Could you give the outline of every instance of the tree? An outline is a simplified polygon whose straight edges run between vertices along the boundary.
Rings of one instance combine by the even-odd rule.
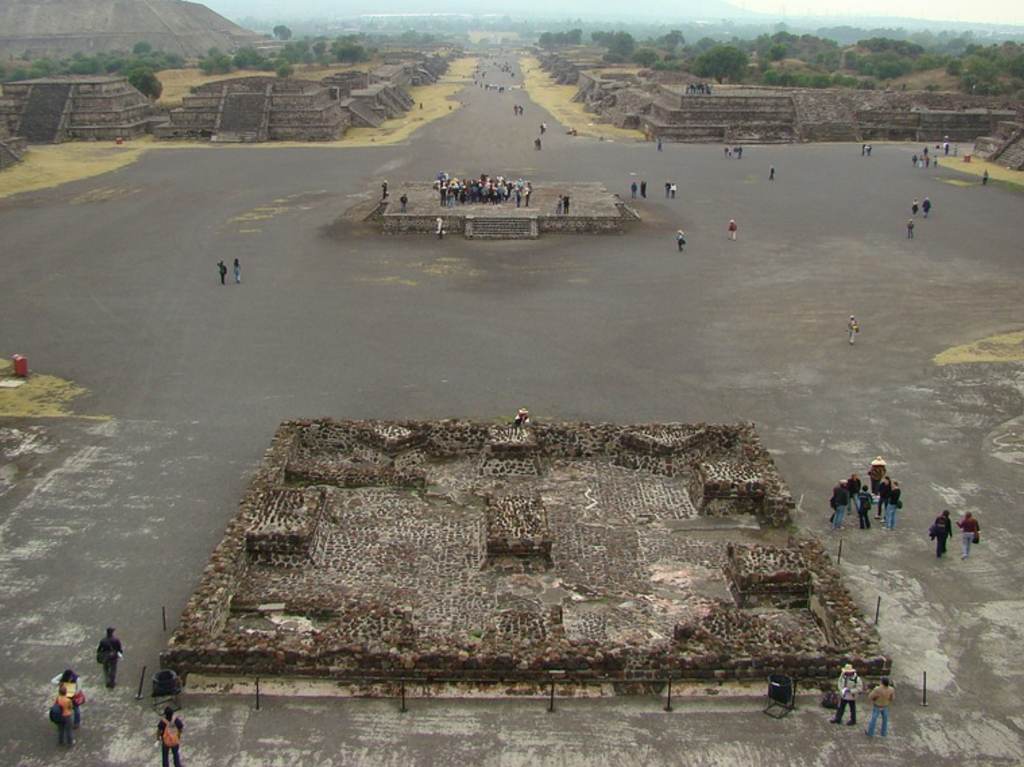
[[[356,38],[349,37],[347,38],[340,38],[332,44],[331,50],[335,57],[340,62],[357,62],[365,60],[368,56],[366,49],[360,44],[355,42]]]
[[[291,76],[294,72],[294,68],[291,63],[286,60],[281,60],[277,67],[276,72],[277,76],[281,78],[286,78]]]
[[[670,51],[672,51],[685,44],[685,39],[681,31],[677,30],[672,30],[660,38],[656,41],[663,47]]]
[[[733,81],[741,80],[748,68],[748,58],[746,53],[736,47],[728,45],[717,45],[697,58],[694,69],[697,74],[703,77],[711,77],[720,83],[727,78]]]
[[[952,76],[960,76],[962,73],[963,65],[961,60],[957,59],[951,59],[946,66],[946,73]]]
[[[768,55],[771,61],[779,61],[785,58],[788,50],[786,44],[782,43],[776,43],[769,48]]]
[[[130,84],[152,100],[155,101],[159,99],[162,93],[162,84],[152,69],[148,67],[140,66],[129,70],[127,78]]]
[[[290,40],[292,36],[292,32],[286,25],[278,25],[273,28],[273,34],[275,38],[284,41]]]
[[[985,95],[998,93],[1000,89],[998,81],[999,71],[998,65],[988,58],[978,55],[971,55],[966,59],[961,84],[962,89],[970,93]]]
[[[637,50],[633,53],[632,60],[636,63],[648,68],[653,66],[659,59],[658,53],[654,50],[650,48],[642,48]]]
[[[209,56],[199,61],[199,68],[206,74],[223,74],[231,71],[233,66],[231,57],[222,53],[216,48],[210,48]]]
[[[133,53],[138,56],[144,56],[152,52],[152,47],[150,43],[143,41],[139,41],[133,48]]]
[[[632,35],[624,31],[619,31],[612,34],[606,41],[606,45],[610,54],[621,57],[623,60],[627,60],[631,57],[635,50],[636,44]]]
[[[240,69],[257,69],[263,64],[264,58],[254,47],[243,47],[236,51],[233,58],[233,66]]]
[[[312,50],[316,57],[321,58],[326,54],[327,48],[327,42],[324,40],[318,40],[312,45]]]

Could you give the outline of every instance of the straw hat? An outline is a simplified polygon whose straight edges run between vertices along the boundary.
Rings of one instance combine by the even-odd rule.
[[[856,674],[856,670],[851,663],[846,663],[842,669],[842,674]]]

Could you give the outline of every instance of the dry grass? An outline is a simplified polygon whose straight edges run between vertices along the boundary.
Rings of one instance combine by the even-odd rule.
[[[980,178],[987,169],[991,180],[1019,188],[1024,189],[1024,171],[1012,170],[1003,166],[983,160],[975,156],[970,163],[964,162],[962,157],[958,158],[941,157],[941,167],[960,173],[978,178],[976,184],[980,184]]]
[[[953,347],[935,356],[933,360],[936,365],[961,364],[967,363],[1018,362],[1024,361],[1024,331],[1018,331],[989,337],[975,342]]]
[[[62,417],[74,415],[69,406],[72,400],[86,393],[86,390],[69,381],[50,375],[30,373],[30,377],[17,388],[0,387],[0,417]],[[11,363],[5,359],[0,359],[0,381],[19,381],[11,377]]]
[[[95,176],[122,168],[135,162],[152,142],[143,140],[117,146],[112,143],[72,142],[54,145],[33,145],[26,153],[22,162],[4,171],[0,188],[0,198],[53,187]]]
[[[930,85],[941,91],[959,91],[959,78],[947,74],[944,68],[915,72],[890,80],[892,89],[900,89],[905,85],[908,90],[926,90]]]
[[[157,105],[164,108],[172,108],[180,106],[184,96],[188,95],[194,87],[220,81],[241,77],[264,76],[275,76],[274,72],[255,70],[238,70],[224,74],[206,75],[196,67],[164,70],[156,74],[163,87],[163,91]],[[318,80],[331,74],[358,69],[366,69],[375,66],[374,61],[357,64],[323,66],[319,65],[299,65],[295,67],[294,78],[301,79]]]
[[[645,140],[642,131],[619,128],[614,125],[596,122],[594,115],[585,111],[582,104],[572,101],[577,91],[576,86],[556,84],[548,74],[541,69],[538,60],[532,57],[523,57],[520,62],[523,71],[524,85],[531,99],[551,113],[555,118],[567,128],[573,128],[581,135],[622,140]]]

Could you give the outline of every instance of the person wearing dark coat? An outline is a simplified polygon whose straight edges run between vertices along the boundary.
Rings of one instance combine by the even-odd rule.
[[[846,486],[846,481],[842,481],[834,487],[830,504],[833,509],[833,513],[831,519],[831,525],[833,530],[841,529],[844,516],[848,508],[850,499],[849,493]]]
[[[939,516],[934,521],[929,533],[930,537],[936,541],[936,557],[941,558],[946,552],[948,539],[952,537],[952,522],[949,510],[943,510]]]
[[[873,498],[871,493],[866,485],[862,485],[861,489],[857,495],[857,508],[860,529],[870,529],[871,525],[870,520],[870,513],[873,503]]]
[[[891,492],[891,479],[888,477],[884,477],[879,484],[878,489],[878,504],[876,516],[876,520],[880,520],[888,503],[889,496]]]

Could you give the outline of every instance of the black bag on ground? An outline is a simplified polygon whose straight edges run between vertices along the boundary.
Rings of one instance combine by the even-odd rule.
[[[832,709],[837,709],[840,701],[838,693],[834,690],[829,690],[824,693],[821,700],[821,707]]]

